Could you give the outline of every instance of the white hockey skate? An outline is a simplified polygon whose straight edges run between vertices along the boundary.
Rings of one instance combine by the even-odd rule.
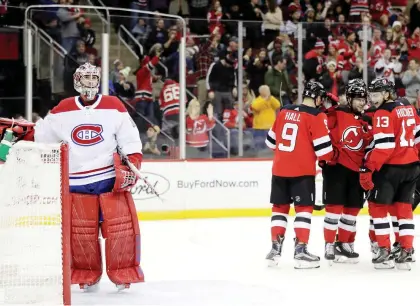
[[[80,289],[84,290],[82,292],[91,293],[99,291],[100,287],[99,286],[99,282],[96,283],[91,285],[85,284],[79,284]]]
[[[118,292],[120,292],[124,290],[126,290],[130,288],[130,284],[118,284],[120,285],[116,285],[116,286],[118,290]]]

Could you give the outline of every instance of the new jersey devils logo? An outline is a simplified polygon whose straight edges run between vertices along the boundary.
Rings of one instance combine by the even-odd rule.
[[[76,144],[82,146],[90,146],[95,145],[103,141],[104,140],[101,134],[103,131],[102,125],[92,124],[82,124],[74,128],[71,134],[72,141]]]
[[[354,126],[350,126],[344,130],[342,135],[341,142],[343,143],[344,147],[352,151],[356,151],[360,150],[363,146],[363,140],[361,132],[359,127]]]
[[[206,126],[206,122],[204,120],[200,119],[199,119],[195,121],[194,120],[193,133],[194,134],[202,134],[206,131],[207,127]]]

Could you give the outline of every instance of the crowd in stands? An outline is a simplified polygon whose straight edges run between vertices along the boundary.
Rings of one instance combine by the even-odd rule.
[[[187,19],[186,73],[188,89],[198,98],[187,105],[187,143],[192,155],[208,158],[210,148],[213,157],[226,157],[227,138],[230,134],[230,153],[237,154],[238,126],[244,127],[244,148],[246,153],[252,156],[268,154],[264,144],[265,135],[273,122],[277,111],[283,105],[298,103],[298,40],[303,39],[302,69],[305,80],[318,80],[332,93],[344,100],[344,88],[349,80],[363,76],[366,68],[369,82],[378,77],[385,77],[396,83],[399,96],[406,96],[409,101],[417,105],[420,86],[420,75],[418,61],[420,57],[420,1],[396,0],[337,0],[333,1],[297,0],[121,0],[101,0],[106,5],[181,16]],[[165,95],[179,96],[176,86],[179,79],[179,50],[182,27],[181,23],[160,16],[134,12],[124,16],[113,16],[111,20],[116,28],[123,24],[143,48],[143,54],[136,49],[137,43],[129,42],[140,57],[138,67],[124,67],[124,59],[113,59],[110,75],[110,91],[131,105],[141,116],[132,113],[141,133],[146,135],[150,155],[162,155],[158,135],[163,132],[173,138],[176,147],[179,105],[165,104]],[[63,71],[66,95],[74,94],[71,76],[77,66],[86,61],[100,65],[100,59],[95,48],[95,33],[91,28],[89,19],[81,9],[55,8],[33,15],[37,23],[68,52]],[[238,20],[244,21],[244,51],[241,59],[238,55]],[[242,88],[243,110],[238,107],[238,83]],[[243,80],[238,80],[238,61],[244,63]],[[59,0],[59,4],[78,4],[77,0]],[[368,56],[364,59],[363,44],[366,38]],[[54,4],[55,0],[37,0],[42,4]],[[302,24],[302,38],[298,32],[298,23]],[[7,16],[7,10],[0,9],[0,16]],[[242,114],[243,122],[239,122],[237,114]],[[136,81],[129,82],[134,73]]]

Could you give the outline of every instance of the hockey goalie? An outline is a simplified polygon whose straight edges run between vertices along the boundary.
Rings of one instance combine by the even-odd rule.
[[[138,130],[121,101],[115,97],[99,95],[100,73],[99,68],[87,63],[78,68],[74,75],[74,87],[81,95],[62,100],[45,118],[38,121],[35,127],[34,142],[49,143],[66,142],[69,147],[69,179],[72,207],[72,235],[71,239],[72,259],[72,284],[79,284],[81,289],[92,290],[99,282],[103,273],[100,232],[105,241],[106,271],[110,280],[115,284],[119,290],[129,288],[130,284],[144,281],[144,276],[140,266],[140,231],[135,206],[129,189],[136,183],[136,177],[125,163],[118,152],[122,153],[127,159],[139,169],[142,161],[142,146]]]

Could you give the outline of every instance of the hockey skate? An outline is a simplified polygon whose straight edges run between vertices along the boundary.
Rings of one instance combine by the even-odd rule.
[[[376,256],[377,251],[378,253],[379,248],[378,243],[374,241],[370,241],[371,248],[369,249],[371,249],[372,261]]]
[[[396,242],[394,242],[391,252],[392,259],[394,259],[398,258],[400,254],[402,249],[400,243]]]
[[[294,254],[295,264],[295,269],[304,269],[319,268],[320,266],[320,257],[312,254],[308,252],[306,243],[300,243],[296,238],[295,240],[295,250]]]
[[[355,252],[354,251],[354,244],[352,243],[348,243],[336,242],[335,249],[335,258],[334,262],[337,263],[347,263],[354,264],[359,262],[359,254]]]
[[[391,251],[387,248],[383,247],[379,247],[377,252],[374,254],[374,258],[372,260],[375,269],[392,269],[396,266],[392,258]]]
[[[272,248],[271,250],[266,257],[267,263],[268,261],[268,266],[277,266],[281,256],[283,244],[285,237],[281,237],[279,234],[277,237],[277,240],[272,242]]]
[[[81,289],[84,291],[82,292],[91,293],[99,291],[99,281],[94,284],[90,285],[86,284],[79,284],[80,289]]]
[[[412,260],[413,249],[401,249],[397,258],[395,258],[395,263],[397,268],[401,270],[406,270],[410,271],[411,270],[411,266]]]
[[[325,248],[324,259],[328,261],[329,265],[333,265],[332,264],[335,258],[335,243],[325,243]]]
[[[120,284],[116,285],[116,286],[118,290],[118,292],[125,290],[130,288],[130,284]]]

